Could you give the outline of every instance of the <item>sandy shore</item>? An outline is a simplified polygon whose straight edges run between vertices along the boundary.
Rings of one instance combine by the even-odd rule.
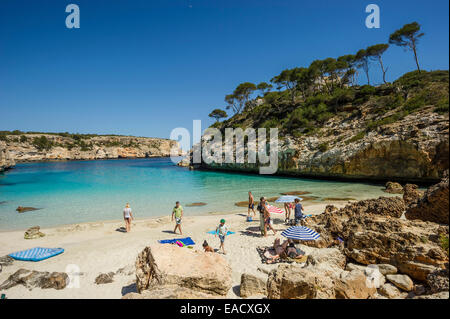
[[[10,266],[3,267],[0,277],[0,284],[20,268],[32,270],[65,272],[69,265],[76,265],[80,269],[79,288],[68,288],[61,290],[36,288],[31,291],[22,286],[17,286],[1,292],[12,298],[121,298],[124,294],[135,291],[134,263],[137,255],[144,247],[161,239],[166,239],[183,236],[172,234],[174,225],[169,216],[160,218],[134,220],[130,234],[117,230],[124,225],[122,221],[95,222],[41,229],[46,236],[38,239],[30,240],[24,239],[24,231],[0,232],[0,257],[13,252],[38,246],[45,247],[61,247],[65,249],[64,254],[39,262],[30,262],[16,261]],[[191,236],[196,243],[194,249],[202,250],[201,244],[206,239],[214,249],[219,247],[219,240],[206,232],[215,229],[220,218],[226,218],[229,229],[237,233],[228,237],[226,243],[227,254],[225,258],[230,262],[232,269],[233,288],[228,294],[227,298],[238,298],[240,279],[242,273],[265,275],[263,271],[268,271],[275,266],[262,264],[255,247],[271,245],[276,237],[281,237],[280,231],[287,227],[283,225],[284,215],[275,216],[275,229],[280,230],[275,237],[270,231],[267,238],[257,237],[259,224],[258,213],[253,222],[246,222],[246,208],[239,212],[185,217],[182,224],[184,236]],[[115,272],[124,267],[126,271],[115,276],[113,283],[98,285],[94,283],[95,279],[100,273]],[[327,202],[304,204],[307,214],[318,214],[323,212]],[[340,202],[333,205],[344,206],[347,202]],[[308,254],[309,247],[302,247]]]

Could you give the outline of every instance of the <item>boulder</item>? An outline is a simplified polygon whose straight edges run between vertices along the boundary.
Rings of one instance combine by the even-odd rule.
[[[403,199],[405,203],[406,206],[408,207],[412,204],[416,203],[423,195],[423,193],[419,190],[417,185],[413,184],[406,184],[403,188]]]
[[[22,285],[29,289],[38,288],[47,289],[51,288],[59,290],[65,288],[69,282],[69,278],[66,273],[58,272],[51,272],[53,273],[45,272],[34,271],[23,269],[19,269],[0,285],[0,290],[5,290],[13,287],[18,285]]]
[[[29,207],[24,207],[21,206],[17,207],[16,211],[19,213],[23,213],[25,212],[39,210],[39,208]]]
[[[228,262],[221,254],[214,254],[197,251],[171,245],[164,245],[159,244],[146,247],[138,256],[136,260],[136,283],[138,292],[142,293],[145,290],[153,289],[158,286],[174,285],[210,294],[226,295],[232,285],[232,281],[231,277],[232,271]]]
[[[403,192],[403,188],[399,183],[395,182],[387,182],[385,186],[385,190],[383,190],[387,193],[396,194],[402,194]]]
[[[35,226],[30,228],[24,233],[24,239],[34,239],[44,237],[45,235],[44,233],[40,232],[40,228],[39,226]]]
[[[267,295],[267,285],[266,280],[263,279],[249,274],[242,274],[241,276],[240,291],[240,296],[244,298],[251,297],[249,296],[263,295]]]
[[[390,283],[385,283],[385,284],[381,286],[378,290],[378,293],[390,299],[398,298],[401,294],[400,290],[397,287]]]
[[[348,263],[346,266],[345,270],[349,271],[350,272],[356,270],[360,270],[358,271],[364,272],[367,266],[368,265],[361,265],[352,263]]]
[[[335,298],[333,273],[318,269],[313,269],[301,268],[300,266],[292,264],[293,265],[280,264],[278,268],[270,272],[267,284],[268,299],[333,299]]]
[[[397,275],[388,275],[387,274],[386,279],[393,284],[398,288],[408,292],[412,291],[414,287],[414,283],[413,282],[409,276],[400,274],[395,274]]]
[[[115,274],[116,273],[110,272],[108,273],[104,273],[100,274],[95,278],[95,282],[97,285],[102,284],[112,283],[113,282],[113,278]]]
[[[346,263],[346,257],[339,249],[335,248],[325,248],[321,249],[316,249],[309,254],[307,259],[306,266],[311,267],[321,268],[325,270],[336,271],[341,271],[345,269]]]
[[[449,298],[449,291],[442,291],[444,292],[434,293],[436,294],[426,295],[416,296],[412,299],[443,299],[448,300]]]
[[[385,275],[396,274],[398,271],[396,267],[392,265],[388,264],[378,264],[375,266],[377,266],[381,274]]]
[[[14,261],[15,260],[11,257],[7,255],[0,257],[0,266],[8,266],[12,265],[12,264]]]
[[[429,221],[441,224],[449,225],[449,179],[447,175],[441,182],[428,188],[423,197],[418,200],[416,204],[412,204],[405,213],[405,217],[410,220],[419,219],[425,221]]]
[[[122,299],[210,299],[221,298],[217,295],[213,295],[190,289],[173,285],[163,286],[156,287],[151,290],[147,290],[140,293],[129,293],[123,296]]]
[[[350,272],[342,272],[340,276],[339,280],[337,280],[334,288],[335,292],[336,299],[367,299],[373,296],[376,292],[376,288],[372,286],[367,284],[367,279],[366,275],[362,272],[358,270],[354,270]]]
[[[432,293],[436,293],[444,291],[449,291],[449,274],[448,267],[447,269],[437,270],[428,274],[427,279],[427,283]]]

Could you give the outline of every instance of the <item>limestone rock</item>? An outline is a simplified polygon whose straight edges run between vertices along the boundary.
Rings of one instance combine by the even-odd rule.
[[[147,246],[138,256],[136,260],[136,280],[137,288],[140,293],[158,286],[165,285],[175,285],[202,292],[211,294],[226,295],[230,289],[232,284],[231,275],[231,267],[224,257],[219,254],[206,253],[178,247],[171,245],[163,245],[160,244]]]
[[[407,207],[408,207],[412,204],[416,203],[423,195],[418,186],[414,184],[406,184],[403,188],[403,199]]]
[[[349,271],[350,272],[356,270],[363,272],[364,272],[367,266],[368,265],[361,265],[352,263],[348,263],[346,266],[345,270]]]
[[[373,296],[376,292],[376,288],[372,287],[367,284],[367,280],[366,275],[362,272],[358,270],[354,270],[350,272],[342,272],[340,278],[336,281],[335,290],[335,294],[337,299],[367,299]]]
[[[23,285],[29,289],[38,288],[47,289],[51,288],[59,290],[65,288],[69,282],[69,278],[66,273],[58,272],[51,272],[53,273],[46,272],[32,271],[24,269],[19,269],[0,285],[0,290],[6,290],[15,286],[19,285]]]
[[[102,284],[112,283],[114,281],[113,278],[115,274],[116,273],[110,272],[108,273],[99,274],[95,279],[95,282],[97,285]]]
[[[410,206],[406,212],[405,217],[410,220],[419,219],[424,221],[428,221],[449,225],[449,179],[447,175],[441,182],[428,188],[423,197],[417,201],[417,203]]]
[[[438,270],[428,274],[427,279],[427,283],[430,288],[432,293],[436,293],[444,291],[449,291],[449,273],[448,268],[446,269]]]
[[[21,206],[17,207],[16,211],[20,213],[22,213],[32,211],[39,210],[38,208],[30,207],[24,207]]]
[[[0,141],[0,172],[1,172],[14,166],[15,165],[15,161],[14,160],[11,156],[7,148],[7,144],[3,141]]]
[[[122,299],[212,299],[221,298],[217,295],[213,295],[190,289],[184,287],[180,287],[175,285],[169,285],[167,286],[161,286],[155,287],[151,290],[146,290],[141,293],[129,293],[122,297]]]
[[[387,182],[385,186],[385,190],[383,190],[387,193],[396,194],[403,194],[403,188],[399,183],[393,182]]]
[[[396,274],[398,275],[388,275],[387,274],[386,279],[393,284],[398,288],[408,292],[413,290],[414,286],[414,284],[410,277],[406,275]]]
[[[317,268],[321,268],[327,270],[333,270],[340,271],[344,269],[346,265],[346,257],[339,249],[335,248],[325,248],[319,249],[313,251],[308,255],[307,264],[308,268],[313,266]]]
[[[271,299],[333,299],[335,298],[333,273],[322,270],[308,269],[304,269],[297,265],[291,265],[281,264],[278,268],[272,271],[269,275],[267,284],[268,298]]]
[[[448,300],[449,298],[449,291],[442,291],[444,292],[434,293],[436,294],[426,295],[416,296],[412,299],[444,299]]]
[[[7,255],[5,256],[0,257],[0,266],[8,266],[12,265],[12,264],[14,261],[15,260],[11,257]]]
[[[267,293],[267,285],[266,281],[261,278],[248,274],[242,274],[241,276],[240,291],[240,296],[244,298],[250,297],[251,296],[262,295],[266,295]]]
[[[390,299],[398,298],[401,294],[400,290],[397,287],[390,283],[385,283],[385,284],[381,286],[378,290],[378,291],[381,295],[385,296]]]
[[[34,239],[42,237],[46,236],[45,235],[44,233],[40,232],[40,228],[39,226],[35,226],[30,228],[24,233],[24,238],[27,239]]]

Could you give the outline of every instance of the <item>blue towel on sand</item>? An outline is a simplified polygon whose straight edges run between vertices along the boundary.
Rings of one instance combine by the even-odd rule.
[[[210,234],[214,235],[219,233],[215,230],[213,230],[206,233]],[[227,234],[228,235],[234,234],[236,232],[228,231]]]
[[[64,250],[63,248],[48,248],[36,247],[34,248],[9,254],[9,256],[17,260],[28,261],[40,261],[60,254],[65,251]]]
[[[181,242],[185,245],[187,246],[191,245],[195,245],[195,242],[189,237],[185,237],[187,238],[180,238],[165,240],[159,240],[158,242],[161,244],[173,244],[177,242],[175,241],[179,241]]]

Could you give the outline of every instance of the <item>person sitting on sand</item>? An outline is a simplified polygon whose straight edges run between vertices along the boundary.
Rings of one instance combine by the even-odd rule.
[[[130,232],[131,228],[131,221],[134,219],[132,214],[132,210],[130,207],[129,203],[127,203],[125,208],[123,211],[123,215],[125,223],[126,232]]]
[[[228,232],[228,229],[226,225],[225,227],[225,220],[221,218],[220,223],[216,229],[216,236],[215,234],[216,238],[218,234],[220,241],[220,249],[222,250],[223,254],[226,254],[224,247],[224,242]]]
[[[214,249],[210,246],[209,245],[206,240],[204,241],[202,247],[203,245],[204,252],[213,252],[214,254]]]
[[[177,201],[175,207],[173,208],[172,215],[172,221],[174,220],[174,216],[175,218],[176,224],[173,232],[176,233],[177,228],[179,229],[181,236],[182,234],[181,224],[183,215],[183,209],[179,201]]]
[[[298,198],[296,198],[295,201],[295,224],[297,224],[306,217],[304,215],[303,213],[304,209]]]
[[[264,213],[264,237],[267,237],[267,227],[270,228],[273,232],[275,236],[276,234],[276,232],[271,223],[271,220],[270,213],[268,210],[266,201],[265,200],[262,204],[262,208]]]
[[[250,210],[254,211],[253,212],[253,216],[256,216],[256,213],[254,207],[254,198],[251,192],[251,191],[248,192],[249,198],[248,213],[248,217],[250,217]]]

